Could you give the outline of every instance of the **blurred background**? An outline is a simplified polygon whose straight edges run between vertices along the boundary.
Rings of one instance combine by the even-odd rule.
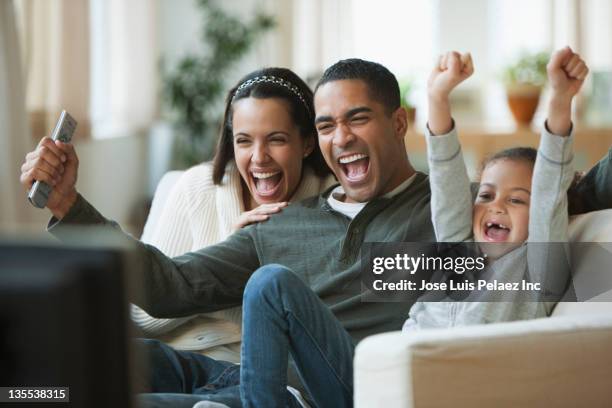
[[[32,209],[18,181],[23,158],[44,135],[49,135],[62,109],[67,109],[79,122],[74,142],[81,161],[77,188],[108,217],[115,219],[131,232],[139,236],[156,183],[169,169],[181,169],[211,158],[226,92],[242,75],[263,66],[286,66],[314,84],[324,69],[341,58],[360,57],[385,64],[399,79],[405,105],[414,115],[413,125],[406,137],[408,152],[416,167],[426,171],[422,130],[426,119],[425,88],[428,73],[438,55],[447,50],[471,51],[476,65],[476,74],[453,95],[453,107],[472,177],[485,154],[513,145],[536,145],[546,106],[545,64],[551,51],[567,44],[575,48],[591,66],[591,74],[583,92],[575,105],[577,165],[581,170],[592,166],[612,145],[612,1],[605,0],[316,0],[0,0],[0,230],[43,229],[49,212]]]

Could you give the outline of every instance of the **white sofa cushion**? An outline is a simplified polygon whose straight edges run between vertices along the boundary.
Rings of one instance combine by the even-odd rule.
[[[599,267],[601,262],[594,260],[598,251],[612,251],[612,208],[580,215],[573,217],[569,225],[570,242],[601,243],[601,245],[590,245],[590,252],[581,252],[580,259],[572,258],[573,273],[577,286],[590,279],[589,275],[595,265]],[[582,315],[607,312],[612,314],[612,293],[612,289],[586,302],[560,302],[553,311],[553,316]],[[605,270],[595,271],[601,274],[609,272],[611,275],[608,281],[612,281],[612,265]],[[612,252],[608,258],[612,259]]]
[[[355,371],[355,408],[383,407],[387,408],[440,407],[544,406],[607,406],[610,380],[612,376],[612,314],[578,317],[572,316],[556,317],[514,322],[445,329],[433,329],[404,334],[397,332],[384,333],[366,338],[357,347],[354,365]]]

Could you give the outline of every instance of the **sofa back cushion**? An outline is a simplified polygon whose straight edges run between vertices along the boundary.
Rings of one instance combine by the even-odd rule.
[[[575,286],[578,295],[581,287],[591,287],[597,279],[603,287],[612,288],[612,263],[608,264],[606,260],[612,260],[612,209],[583,214],[573,217],[570,223],[569,232],[571,242],[593,243],[573,248],[572,266]],[[612,290],[609,290],[586,302],[560,302],[553,312],[553,316],[568,315],[579,315],[612,312]],[[594,271],[594,267],[599,269]],[[595,272],[597,277],[593,276]]]

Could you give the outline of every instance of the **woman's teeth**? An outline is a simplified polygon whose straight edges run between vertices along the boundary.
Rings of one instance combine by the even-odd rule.
[[[278,172],[252,172],[253,177],[259,179],[266,179],[274,176],[280,173],[280,171],[276,171]]]
[[[344,164],[350,163],[355,161],[360,160],[364,158],[367,158],[368,156],[364,154],[354,154],[352,155],[343,157],[339,159],[339,163]]]

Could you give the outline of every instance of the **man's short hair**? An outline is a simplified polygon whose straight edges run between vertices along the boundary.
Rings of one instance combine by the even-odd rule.
[[[393,112],[400,107],[400,92],[398,83],[396,77],[385,67],[378,63],[355,58],[341,60],[326,69],[321,78],[316,85],[315,94],[319,87],[329,82],[340,80],[361,80],[366,84],[370,97],[383,105],[388,114]]]

